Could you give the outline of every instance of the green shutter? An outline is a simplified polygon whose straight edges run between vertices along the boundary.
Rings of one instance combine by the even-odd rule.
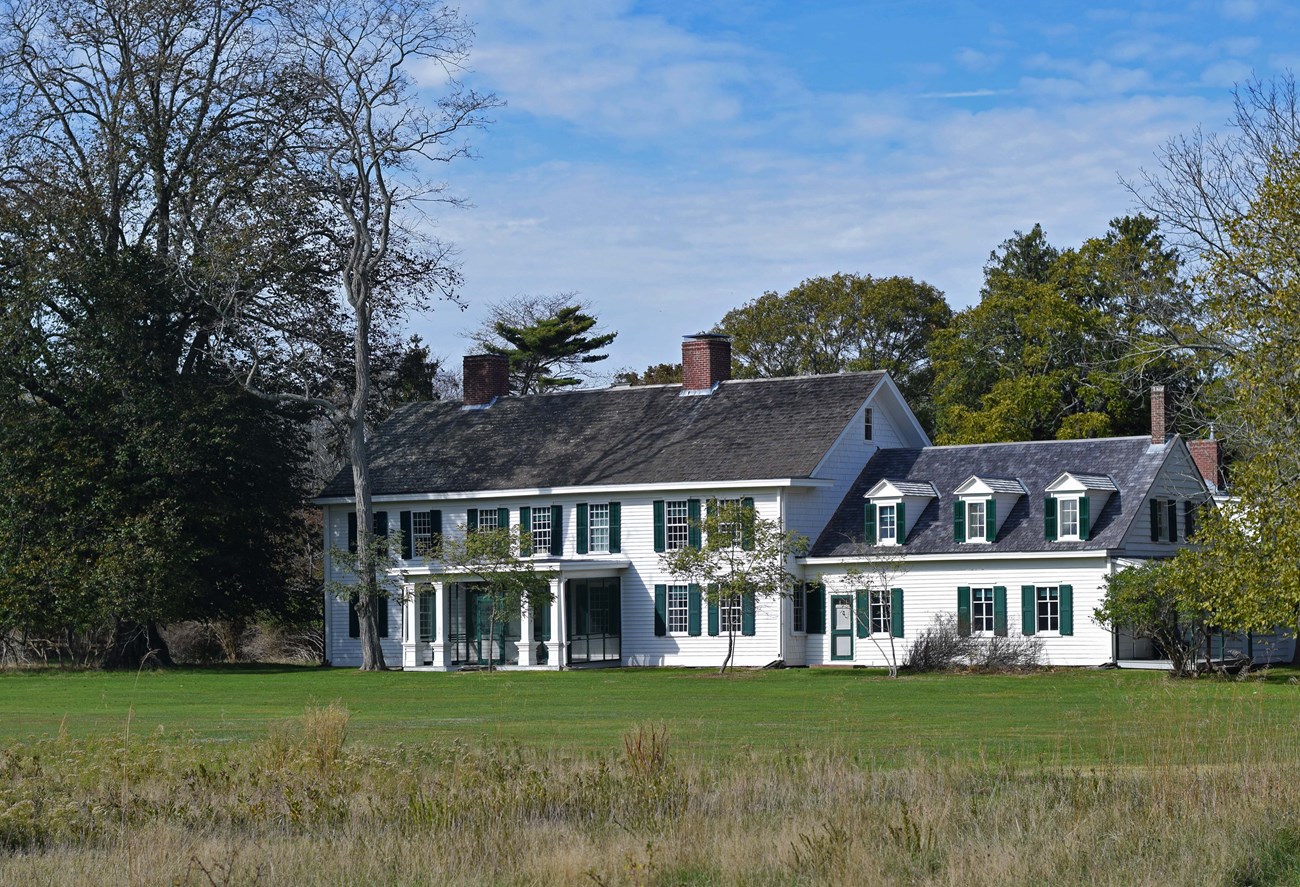
[[[1079,498],[1079,535],[1081,540],[1085,541],[1089,540],[1091,528],[1090,507],[1090,499],[1086,493]]]
[[[497,510],[497,525],[498,529],[508,529],[510,524],[509,509],[506,507],[499,507]]]
[[[701,531],[701,503],[699,499],[688,499],[688,543],[691,548],[700,549],[702,544]]]
[[[1047,496],[1044,500],[1044,533],[1046,541],[1056,541],[1058,537],[1058,520],[1057,501],[1055,497],[1051,496]]]
[[[562,507],[557,504],[551,506],[551,539],[549,553],[554,557],[563,557],[564,547],[563,514]]]
[[[896,542],[901,545],[905,544],[907,533],[906,510],[905,501],[899,501],[896,507]]]
[[[376,618],[379,636],[382,638],[389,638],[389,622],[388,599],[381,596],[377,596],[373,599],[372,606],[376,613]]]
[[[414,546],[412,516],[412,512],[404,510],[400,512],[400,525],[403,541],[403,559],[410,560],[414,558]]]
[[[688,588],[688,636],[701,636],[701,592],[698,584],[690,584]]]
[[[805,588],[805,634],[825,634],[825,588],[823,584],[819,583],[815,585],[808,584]]]
[[[966,523],[965,504],[962,500],[958,499],[953,502],[953,512],[954,542],[963,543],[966,541]]]
[[[385,511],[376,511],[373,516],[374,536],[382,538],[386,538],[389,532],[388,521],[388,513]]]
[[[856,637],[861,638],[868,638],[870,633],[870,622],[869,593],[864,590],[860,590],[855,593],[855,617]]]
[[[1159,501],[1152,498],[1149,502],[1150,538],[1152,542],[1156,542],[1160,541],[1159,526]]]
[[[1196,531],[1196,504],[1190,500],[1184,500],[1184,538],[1190,540],[1194,535]]]
[[[348,629],[350,638],[360,638],[359,618],[356,609],[356,595],[354,594],[348,599]]]
[[[348,551],[353,553],[357,552],[358,542],[357,516],[355,511],[348,512],[348,522],[347,537]]]
[[[963,637],[971,636],[971,598],[970,587],[962,586],[957,588],[957,614],[958,634]]]
[[[551,638],[551,607],[549,603],[539,599],[536,603],[533,614],[533,642],[549,642]]]
[[[753,550],[755,545],[754,530],[754,523],[756,519],[754,500],[752,497],[743,497],[741,501],[742,514],[741,537],[741,550]]]
[[[520,556],[525,557],[532,556],[533,550],[531,535],[531,507],[527,506],[520,506],[520,513],[519,527],[520,533]]]
[[[665,636],[667,632],[666,622],[667,602],[667,586],[663,584],[656,584],[654,588],[654,605],[655,609],[654,626],[654,632],[656,636]]]
[[[478,526],[478,508],[468,508],[466,514],[466,530],[468,534],[477,532]]]
[[[576,553],[581,556],[589,553],[589,523],[588,504],[579,502],[576,507],[577,530],[576,541]]]
[[[665,501],[656,499],[653,503],[653,543],[655,552],[662,552],[666,551],[665,516]]]
[[[431,531],[431,548],[435,553],[439,553],[441,548],[443,528],[442,525],[442,514],[440,510],[432,510],[428,512]]]
[[[1022,585],[1022,635],[1029,636],[1036,634],[1036,609],[1035,586],[1029,585]]]
[[[989,542],[995,542],[997,534],[997,499],[991,498],[986,501],[986,534],[985,539]]]
[[[994,586],[994,635],[1001,637],[1006,637],[1008,632],[1007,603],[1007,591],[1005,586]]]
[[[618,502],[609,502],[609,553],[621,553],[621,504]]]
[[[756,632],[755,613],[755,598],[753,594],[746,594],[741,596],[741,634],[744,636],[754,636]]]
[[[715,587],[711,587],[708,602],[708,636],[718,636],[720,632],[719,625],[719,606]]]
[[[1065,636],[1073,636],[1073,618],[1072,585],[1062,584],[1059,588],[1059,617],[1060,635]]]
[[[867,501],[864,505],[864,541],[867,546],[876,545],[878,541],[877,518],[877,506],[873,503]]]
[[[896,638],[904,638],[904,597],[902,588],[892,588],[891,593],[891,635]]]
[[[1167,521],[1169,537],[1170,542],[1178,542],[1178,532],[1177,528],[1178,524],[1177,515],[1177,501],[1170,499],[1167,504]]]

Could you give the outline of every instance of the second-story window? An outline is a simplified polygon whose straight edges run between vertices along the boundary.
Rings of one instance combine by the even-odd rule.
[[[496,530],[498,527],[498,514],[496,508],[485,508],[479,510],[477,529],[483,531]]]
[[[665,538],[667,550],[674,550],[686,547],[690,540],[688,502],[684,500],[670,500],[665,503]]]
[[[1079,520],[1079,500],[1075,498],[1063,498],[1058,500],[1059,516],[1059,534],[1063,537],[1078,538],[1080,529]]]
[[[530,529],[532,552],[541,555],[549,555],[552,539],[552,515],[550,507],[539,507],[532,510],[530,521]]]
[[[589,524],[588,529],[589,551],[593,553],[605,553],[609,551],[610,531],[610,509],[607,503],[589,505]]]
[[[864,410],[864,440],[868,441],[872,441],[874,432],[873,425],[873,409],[869,407]]]
[[[426,511],[416,511],[411,513],[411,531],[414,554],[418,557],[425,557],[431,554],[433,548],[432,515]]]
[[[896,505],[883,505],[878,508],[878,542],[883,543],[894,543],[897,539],[896,514]]]

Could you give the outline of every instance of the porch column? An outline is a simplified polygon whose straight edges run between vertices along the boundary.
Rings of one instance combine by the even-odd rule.
[[[551,623],[552,627],[551,640],[548,644],[548,665],[554,669],[563,669],[567,664],[566,660],[567,642],[567,626],[564,619],[565,609],[565,603],[562,599],[565,585],[563,578],[558,577],[551,580],[551,588],[553,595],[553,599],[550,605],[551,609]]]
[[[418,585],[403,584],[401,588],[402,602],[402,664],[404,669],[416,668],[424,663],[418,643]]]
[[[450,665],[451,645],[448,640],[449,634],[451,588],[453,583],[445,581],[434,582],[435,604],[435,629],[432,647],[432,661],[433,667],[446,670]]]
[[[527,601],[523,599],[521,603],[520,624],[520,639],[517,644],[518,662],[519,667],[530,666],[534,664],[533,618],[532,609]]]

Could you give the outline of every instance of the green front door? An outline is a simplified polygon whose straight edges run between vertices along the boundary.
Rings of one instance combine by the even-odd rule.
[[[506,625],[504,621],[500,621],[493,627],[491,623],[492,601],[488,594],[473,591],[467,596],[468,636],[472,654],[476,654],[478,664],[485,665],[494,654],[495,664],[504,664]],[[489,637],[490,630],[495,637]]]
[[[831,624],[830,639],[832,660],[853,660],[853,601],[851,596],[843,595],[831,596],[830,606],[831,612]]]

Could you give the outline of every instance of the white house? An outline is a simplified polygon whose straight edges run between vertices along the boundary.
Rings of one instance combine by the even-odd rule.
[[[1148,644],[1111,633],[1092,618],[1107,574],[1152,557],[1170,556],[1193,533],[1198,508],[1211,494],[1197,464],[1217,473],[1217,443],[1195,442],[1196,458],[1180,437],[1164,435],[1162,394],[1153,413],[1152,437],[933,447],[887,374],[867,373],[757,380],[730,380],[730,343],[725,337],[701,334],[683,342],[684,383],[508,397],[505,359],[484,355],[465,357],[465,403],[433,402],[403,406],[378,430],[371,468],[377,532],[402,534],[404,562],[388,579],[394,594],[379,618],[387,658],[408,668],[453,669],[493,659],[514,667],[553,668],[590,665],[715,665],[725,653],[729,625],[737,627],[736,665],[880,664],[897,659],[939,613],[953,613],[972,634],[1039,636],[1049,664],[1088,665],[1152,657]],[[698,543],[700,507],[710,499],[737,500],[815,541],[810,554],[793,565],[805,588],[791,596],[710,609],[699,593],[662,570],[661,551]],[[553,604],[544,612],[522,611],[497,638],[488,638],[475,582],[447,573],[429,556],[436,538],[504,524],[529,529],[538,566],[552,573]],[[350,580],[329,554],[356,541],[350,469],[345,469],[323,490],[327,576],[338,583]],[[360,664],[355,613],[347,602],[326,594],[326,657],[335,665]],[[1274,644],[1253,650],[1259,658],[1290,658],[1289,646]]]

